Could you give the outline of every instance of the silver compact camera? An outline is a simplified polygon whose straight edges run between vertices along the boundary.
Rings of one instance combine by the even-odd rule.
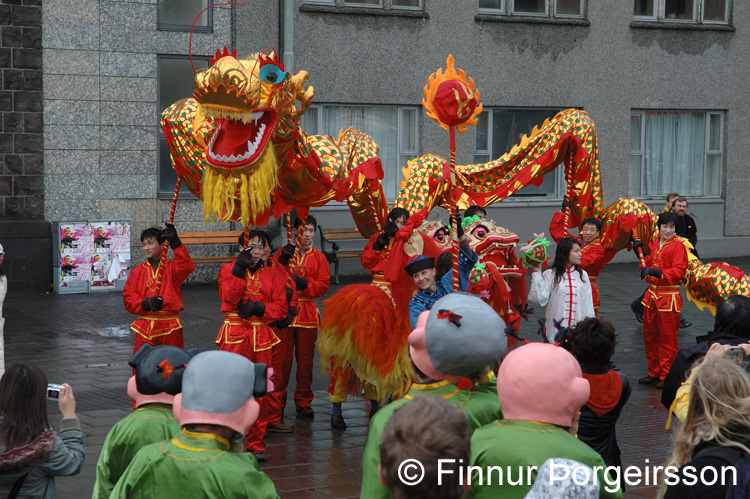
[[[60,392],[65,388],[63,385],[57,384],[51,384],[50,382],[47,386],[46,396],[47,400],[58,401],[60,396]]]

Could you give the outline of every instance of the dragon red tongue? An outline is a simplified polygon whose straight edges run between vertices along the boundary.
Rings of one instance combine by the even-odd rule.
[[[239,149],[244,153],[247,149],[247,143],[254,131],[253,123],[244,124],[240,121],[232,121],[229,126],[229,120],[223,119],[218,120],[217,139],[214,147],[214,151],[219,154],[231,153]]]

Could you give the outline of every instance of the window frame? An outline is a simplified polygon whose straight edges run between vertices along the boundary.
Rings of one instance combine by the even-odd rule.
[[[587,20],[587,0],[579,0],[580,11],[580,15],[568,14],[557,14],[558,0],[544,0],[545,4],[545,13],[531,12],[522,12],[516,11],[515,4],[517,0],[501,0],[501,6],[497,8],[478,7],[478,14],[483,15],[502,16],[506,17],[546,20]]]
[[[379,5],[359,3],[353,0],[302,0],[302,5],[317,6],[326,6],[336,8],[347,9],[350,13],[349,9],[358,9],[378,11],[423,11],[425,7],[425,0],[418,0],[419,6],[408,6],[394,5],[392,0],[379,0]]]
[[[162,23],[159,5],[162,0],[156,0],[157,20],[157,31],[191,31],[192,27],[192,23],[188,25],[167,23]],[[213,32],[213,8],[207,8],[213,6],[215,0],[206,0],[207,4],[206,6],[207,26],[198,26],[197,24],[193,30],[194,32],[211,33]]]
[[[479,163],[490,162],[496,159],[492,157],[493,141],[494,110],[504,110],[517,112],[522,111],[554,111],[557,113],[567,108],[547,107],[484,107],[481,114],[487,113],[487,149],[477,149],[476,144],[476,134],[475,138],[474,162]],[[555,178],[554,182],[555,188],[554,192],[550,194],[518,194],[523,188],[505,200],[524,202],[533,201],[543,202],[552,201],[563,199],[566,188],[564,176],[564,169],[558,166],[554,171]],[[477,155],[485,156],[489,159],[485,161],[477,161]],[[478,133],[478,125],[475,129],[475,134]],[[541,126],[541,122],[536,126]]]
[[[666,193],[651,194],[649,195],[643,194],[645,181],[645,162],[647,154],[645,149],[646,137],[646,115],[650,113],[703,113],[705,117],[704,124],[704,157],[703,164],[701,194],[689,194],[690,198],[711,199],[721,198],[724,164],[726,160],[726,154],[724,142],[726,110],[677,109],[631,109],[630,116],[640,115],[639,147],[634,151],[629,143],[628,182],[628,196],[647,200],[663,198]],[[720,164],[715,192],[706,194],[708,181],[707,169],[709,156],[720,157]],[[634,192],[630,184],[631,170],[630,158],[640,156],[639,167],[639,179],[638,192]],[[710,116],[718,116],[720,120],[719,137],[718,141],[719,149],[710,149],[711,125]]]
[[[172,199],[174,191],[174,185],[163,186],[162,162],[161,157],[164,152],[162,148],[166,148],[169,153],[169,169],[174,171],[171,161],[171,153],[162,129],[160,122],[163,110],[162,109],[161,88],[160,84],[161,80],[161,60],[166,59],[172,59],[189,60],[190,56],[181,54],[157,54],[157,78],[156,78],[157,90],[156,101],[157,105],[157,117],[156,122],[158,130],[157,141],[157,167],[156,171],[157,179],[157,199]],[[206,67],[210,67],[209,56],[198,55],[192,54],[193,62],[197,60],[206,63]],[[190,194],[190,192],[184,183],[181,183],[179,196],[184,196]],[[171,102],[165,108],[171,105]]]
[[[705,20],[705,6],[706,0],[693,0],[693,19],[671,19],[667,18],[665,13],[666,7],[666,0],[654,0],[654,13],[651,15],[639,15],[633,14],[633,21],[638,22],[651,23],[675,26],[692,26],[699,25],[722,26],[731,26],[732,0],[726,0],[724,13],[725,21]]]
[[[395,189],[394,193],[389,193],[384,191],[386,199],[389,203],[395,200],[398,195],[400,188],[400,181],[403,180],[401,169],[407,166],[405,161],[402,165],[402,159],[412,156],[415,158],[420,155],[420,106],[389,105],[373,104],[340,104],[317,103],[310,106],[308,113],[314,110],[315,113],[316,131],[302,130],[309,135],[319,135],[323,134],[324,126],[323,119],[325,106],[330,108],[337,107],[380,108],[391,108],[397,110],[397,139],[396,168],[395,175],[397,176],[395,184]],[[415,115],[414,125],[415,149],[407,149],[402,139],[402,129],[404,121],[404,113],[407,111],[413,111]],[[389,172],[385,168],[384,164],[384,178]],[[363,132],[370,134],[364,130],[360,130]],[[345,204],[344,201],[338,204]]]

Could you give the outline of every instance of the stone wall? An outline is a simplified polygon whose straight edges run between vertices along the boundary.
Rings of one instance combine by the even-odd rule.
[[[160,198],[157,192],[159,119],[158,98],[158,55],[188,55],[190,31],[167,31],[157,29],[157,0],[137,2],[120,1],[79,0],[44,2],[44,69],[45,201],[44,214],[47,221],[127,219],[132,223],[133,264],[142,262],[139,235],[144,228],[161,224],[168,219],[170,199]],[[195,32],[192,38],[192,54],[211,57],[217,49],[232,45],[231,6],[219,6],[213,10],[213,31]],[[178,202],[175,221],[178,230],[207,230],[198,201],[187,192]],[[217,224],[210,230],[220,230],[225,227]]]
[[[43,184],[44,180],[42,118],[42,13],[41,0],[5,0],[0,3],[0,23],[1,27],[0,66],[2,70],[2,89],[0,93],[0,110],[2,131],[0,135],[0,153],[3,165],[0,177],[0,216],[15,218],[42,218],[44,208]]]

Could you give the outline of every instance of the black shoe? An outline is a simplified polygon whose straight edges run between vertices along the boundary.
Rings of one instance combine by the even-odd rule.
[[[631,304],[631,309],[635,315],[636,320],[640,323],[643,323],[643,308]]]
[[[266,462],[267,458],[266,454],[262,451],[252,451],[253,454],[258,462]]]
[[[314,410],[309,406],[296,406],[296,413],[301,416],[304,417],[310,418],[314,418]]]
[[[658,377],[651,376],[649,375],[639,379],[638,382],[640,384],[644,384],[648,385],[657,383],[661,382],[660,381]],[[663,387],[663,382],[662,385]]]
[[[345,429],[348,427],[347,426],[343,417],[343,416],[339,415],[335,415],[331,417],[331,427],[337,429]]]
[[[655,385],[656,388],[659,389],[663,389],[664,387],[664,380],[659,380]]]
[[[684,329],[688,328],[692,326],[692,323],[684,319],[682,319],[680,320],[679,329]]]

